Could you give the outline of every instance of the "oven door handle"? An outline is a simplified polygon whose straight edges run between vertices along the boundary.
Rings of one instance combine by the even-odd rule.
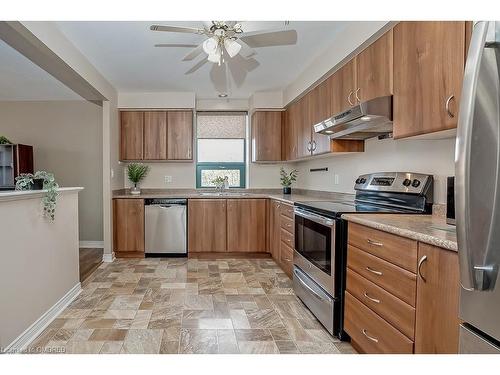
[[[313,296],[320,300],[324,302],[330,303],[331,301],[332,300],[323,297],[319,294],[305,282],[302,278],[301,272],[296,268],[294,268],[294,273],[297,279],[303,287],[307,289]]]
[[[333,228],[334,224],[334,220],[315,214],[308,212],[305,211],[299,208],[295,208],[294,211],[295,215],[302,217],[322,225],[326,226],[330,228]]]

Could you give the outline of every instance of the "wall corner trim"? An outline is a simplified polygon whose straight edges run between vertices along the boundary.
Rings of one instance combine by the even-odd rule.
[[[103,254],[103,262],[105,263],[109,263],[113,262],[116,258],[115,257],[115,253],[113,252],[110,254]]]
[[[43,331],[81,292],[81,283],[79,282],[74,286],[58,301],[10,344],[4,350],[5,353],[18,353],[26,349],[30,343],[38,337]]]
[[[104,241],[79,241],[79,247],[82,248],[104,248]]]

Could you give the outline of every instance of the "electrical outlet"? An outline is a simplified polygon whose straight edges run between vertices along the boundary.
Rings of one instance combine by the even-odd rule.
[[[338,174],[334,174],[334,184],[337,185],[339,184],[339,176]]]
[[[167,184],[172,183],[173,179],[173,177],[169,175],[166,175],[165,178],[165,183]]]

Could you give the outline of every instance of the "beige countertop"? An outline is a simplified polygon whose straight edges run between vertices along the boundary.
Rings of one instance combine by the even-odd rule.
[[[118,198],[122,199],[127,198],[133,199],[134,198],[144,199],[153,198],[175,198],[198,199],[228,199],[235,198],[239,199],[264,198],[279,200],[291,204],[302,201],[311,201],[344,199],[355,199],[353,194],[312,191],[295,189],[298,191],[289,195],[282,194],[280,189],[244,189],[232,190],[228,192],[230,194],[217,194],[212,191],[208,191],[193,189],[143,189],[141,195],[131,195],[129,189],[121,189],[113,192],[113,198]]]
[[[446,224],[445,218],[429,215],[415,215],[393,214],[346,214],[341,216],[347,220],[353,222],[380,230],[443,248],[450,250],[457,251],[457,240],[455,226]]]

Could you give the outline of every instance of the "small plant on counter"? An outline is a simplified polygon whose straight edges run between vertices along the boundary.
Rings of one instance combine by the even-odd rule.
[[[27,174],[23,173],[16,177],[16,190],[35,190],[44,189],[46,192],[42,199],[43,209],[43,216],[48,218],[53,222],[55,219],[55,215],[59,185],[56,182],[53,174],[45,171],[38,171],[33,174],[29,173]]]
[[[280,170],[280,178],[281,184],[283,187],[283,194],[291,194],[291,187],[292,183],[296,181],[298,173],[299,172],[295,169],[294,169],[288,173],[287,173],[283,167],[281,167]]]
[[[150,169],[150,167],[141,163],[129,163],[127,169],[128,179],[135,185],[131,189],[131,194],[140,194],[140,189],[138,185],[147,175]]]
[[[0,145],[8,144],[12,144],[12,142],[4,136],[0,136]]]

